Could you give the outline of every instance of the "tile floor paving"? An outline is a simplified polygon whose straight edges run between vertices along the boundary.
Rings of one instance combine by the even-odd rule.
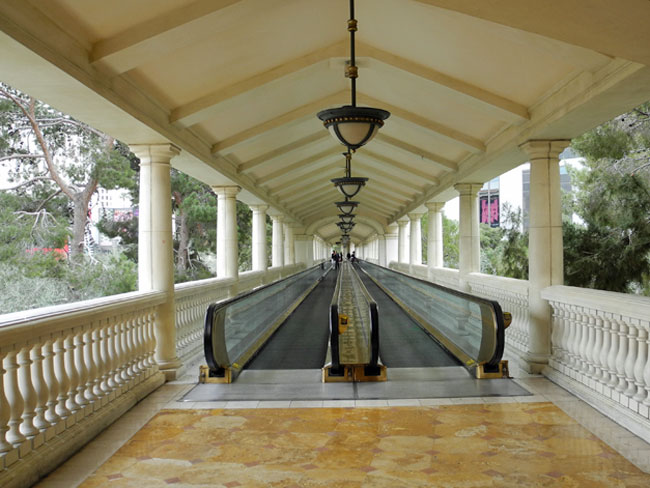
[[[233,487],[238,486],[328,487],[493,486],[650,487],[650,445],[545,378],[514,373],[519,384],[531,392],[532,396],[374,400],[182,402],[178,400],[194,386],[187,379],[166,384],[148,397],[56,471],[39,483],[37,488],[185,486]]]

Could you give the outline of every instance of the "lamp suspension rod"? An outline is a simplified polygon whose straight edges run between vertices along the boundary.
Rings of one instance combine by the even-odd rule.
[[[356,79],[358,75],[355,59],[355,33],[357,29],[357,22],[354,16],[354,0],[350,0],[350,18],[348,22],[348,30],[350,33],[350,65],[347,70],[347,74],[351,81],[351,105],[356,108]]]
[[[351,176],[351,155],[350,151],[349,151],[345,153],[346,163],[345,174],[346,178],[350,178]]]

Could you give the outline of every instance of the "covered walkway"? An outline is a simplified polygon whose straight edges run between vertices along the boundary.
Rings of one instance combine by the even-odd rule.
[[[292,274],[324,259],[341,235],[334,203],[342,198],[329,180],[344,175],[343,147],[330,138],[315,113],[347,103],[351,94],[344,73],[349,54],[346,0],[115,0],[108,5],[100,0],[0,1],[0,62],[2,80],[128,144],[140,160],[139,292],[1,317],[0,325],[0,486],[26,486],[54,468],[113,422],[135,417],[137,426],[185,388],[173,383],[194,371],[193,361],[201,351],[202,317],[208,304]],[[515,318],[507,333],[508,353],[524,374],[544,375],[525,380],[542,397],[570,410],[584,401],[638,437],[612,428],[613,438],[648,451],[650,436],[650,302],[644,298],[563,286],[563,255],[558,157],[571,138],[650,99],[650,5],[645,0],[598,1],[357,0],[357,102],[392,112],[377,136],[353,155],[351,174],[370,178],[355,200],[359,202],[350,239],[359,257],[450,287],[498,300]],[[531,161],[529,281],[479,274],[480,253],[477,193],[484,182],[527,161]],[[211,186],[218,196],[217,278],[174,286],[169,172],[172,166]],[[460,261],[458,270],[442,268],[441,205],[460,195]],[[247,203],[253,211],[253,269],[241,273],[237,268],[235,201]],[[273,220],[273,249],[267,249],[263,226],[268,214]],[[587,406],[585,421],[611,425]],[[422,264],[421,234],[428,238],[427,264]],[[421,217],[427,212],[429,227],[421,230]],[[148,396],[137,414],[129,409]]]

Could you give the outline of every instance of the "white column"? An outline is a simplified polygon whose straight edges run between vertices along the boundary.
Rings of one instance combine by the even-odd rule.
[[[529,155],[531,169],[530,176],[529,250],[529,334],[528,349],[525,359],[531,372],[539,373],[547,362],[551,352],[551,336],[552,324],[551,309],[547,302],[541,298],[540,293],[545,287],[563,284],[563,248],[560,177],[558,156],[570,142],[563,140],[528,141],[519,147]]]
[[[399,227],[398,234],[398,263],[408,263],[409,257],[409,246],[407,238],[407,224],[410,222],[407,220],[396,221]]]
[[[459,204],[459,267],[461,283],[468,274],[480,271],[480,234],[478,204],[477,195],[483,184],[471,183],[462,183],[455,185],[455,189],[460,193]]]
[[[421,219],[423,215],[422,213],[409,213],[408,216],[410,223],[410,239],[409,262],[410,265],[422,265],[421,225]]]
[[[382,234],[377,235],[378,249],[378,265],[386,267],[387,265],[387,245],[385,236]]]
[[[226,186],[222,187],[213,187],[213,190],[216,194],[218,198],[217,233],[217,278],[238,278],[238,244],[236,210],[236,196],[241,188],[237,186]]]
[[[314,261],[314,256],[313,252],[314,246],[314,237],[310,235],[300,234],[295,236],[294,242],[295,244],[295,259],[297,263],[304,263],[308,267],[312,265]]]
[[[443,266],[443,246],[442,223],[442,213],[441,211],[444,206],[444,203],[438,202],[429,202],[425,204],[429,211],[428,214],[427,244],[427,262],[428,268],[441,267]]]
[[[398,261],[398,226],[394,224],[387,227],[385,231],[384,236],[386,240],[386,258],[387,266],[392,262]]]
[[[273,226],[272,241],[272,267],[280,267],[284,266],[284,236],[283,225],[284,217],[280,215],[271,216]]]
[[[290,265],[295,264],[295,249],[293,229],[292,225],[288,222],[284,222],[283,226],[284,234],[284,259],[285,265]]]
[[[266,271],[267,267],[266,227],[266,210],[268,209],[268,205],[251,205],[250,207],[252,211],[252,271]]]
[[[138,269],[139,291],[164,291],[167,295],[167,300],[158,307],[154,328],[156,341],[155,361],[168,380],[173,380],[181,363],[176,354],[176,344],[173,248],[170,171],[171,167],[170,162],[172,158],[180,153],[180,149],[171,144],[158,144],[154,145],[131,145],[131,150],[140,160],[140,175]]]

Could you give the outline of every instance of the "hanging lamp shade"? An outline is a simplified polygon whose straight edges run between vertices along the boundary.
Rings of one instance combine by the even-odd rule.
[[[348,148],[349,150],[354,151],[364,145],[372,139],[384,124],[384,120],[390,116],[389,112],[382,109],[367,107],[359,107],[347,105],[337,108],[327,109],[320,112],[316,115],[323,123],[337,141]]]
[[[345,223],[351,223],[353,220],[355,216],[354,214],[350,214],[348,215],[344,214],[340,214],[338,215],[341,221]]]
[[[357,194],[368,179],[367,177],[344,177],[340,178],[335,178],[331,180],[334,184],[345,197],[349,198],[353,198]]]
[[[348,200],[340,202],[335,202],[335,204],[341,212],[342,213],[346,215],[350,215],[355,209],[358,206],[359,202],[351,201]]]

